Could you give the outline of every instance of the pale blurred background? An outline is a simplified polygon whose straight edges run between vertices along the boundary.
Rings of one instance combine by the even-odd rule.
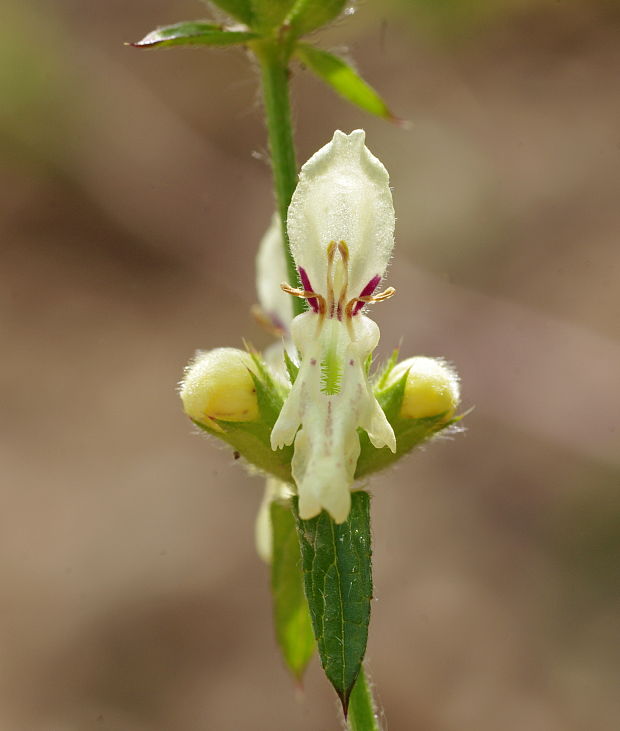
[[[233,464],[232,454],[195,435],[180,410],[175,385],[193,349],[270,342],[247,314],[255,299],[252,257],[274,207],[255,75],[241,50],[139,51],[122,46],[158,25],[209,15],[195,0],[4,0],[0,28],[1,474],[0,730],[5,731],[331,731],[339,728],[335,696],[313,662],[303,696],[295,693],[273,643],[267,570],[254,554],[253,523],[263,484]],[[361,70],[412,128],[406,132],[351,108],[299,69],[293,81],[300,162],[328,140],[334,129],[366,128],[368,144],[390,170],[398,216],[396,257],[389,278],[398,296],[373,311],[382,328],[382,355],[403,339],[403,354],[443,355],[455,363],[462,375],[467,432],[450,441],[439,441],[373,482],[376,593],[367,657],[391,730],[398,731],[612,731],[620,726],[620,433],[620,247],[620,6],[603,0],[369,1],[316,40],[327,49],[347,48]]]

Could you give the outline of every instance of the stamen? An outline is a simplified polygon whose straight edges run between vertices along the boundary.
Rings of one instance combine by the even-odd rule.
[[[251,308],[251,314],[261,327],[274,337],[278,338],[287,334],[287,327],[281,322],[277,316],[266,312],[260,305],[254,304]]]
[[[360,303],[364,304],[384,301],[394,295],[396,291],[392,286],[377,295],[370,295],[357,297],[352,299],[348,302],[345,310],[347,318],[351,318],[358,311],[357,304]]]
[[[375,275],[365,286],[360,293],[358,297],[362,297],[372,295],[381,280],[381,275]],[[352,314],[355,315],[361,310],[364,305],[364,301],[358,301],[354,310]]]
[[[342,320],[343,307],[347,296],[348,285],[349,265],[349,254],[348,247],[345,241],[341,240],[338,245],[338,249],[340,254],[344,272],[343,281],[337,305],[337,314],[338,320]]]
[[[334,303],[333,280],[333,263],[336,246],[336,242],[332,240],[329,243],[326,250],[327,256],[326,290],[327,292],[327,310],[331,319],[334,315]]]
[[[303,288],[307,291],[312,291],[313,289],[308,276],[304,268],[300,266],[298,268],[299,274]],[[308,304],[314,312],[318,312],[319,308],[318,303],[316,298],[308,298]]]
[[[287,282],[282,282],[280,286],[283,291],[294,296],[304,299],[306,299],[310,302],[314,299],[318,304],[316,311],[323,315],[325,312],[325,298],[320,294],[312,291],[293,288]]]

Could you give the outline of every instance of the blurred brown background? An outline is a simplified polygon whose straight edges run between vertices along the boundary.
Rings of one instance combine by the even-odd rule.
[[[338,728],[335,697],[313,663],[303,697],[297,697],[273,646],[267,571],[253,552],[253,523],[263,484],[233,465],[232,454],[195,435],[180,410],[174,386],[194,348],[269,342],[247,313],[254,300],[253,255],[273,207],[255,75],[241,50],[141,52],[122,46],[159,25],[209,14],[194,0],[53,0],[4,0],[0,29],[1,475],[0,729],[6,731],[227,731],[251,729],[329,731]],[[365,75],[413,126],[406,132],[357,112],[299,69],[293,81],[300,161],[329,139],[334,129],[366,128],[368,144],[390,170],[398,217],[396,258],[389,279],[399,295],[373,311],[382,328],[383,355],[403,337],[403,354],[445,355],[462,374],[465,407],[476,405],[463,436],[434,444],[373,482],[376,592],[368,658],[391,729],[413,731],[609,731],[618,728],[620,497],[619,373],[620,11],[616,3],[593,0],[370,2],[317,38],[325,48],[347,47]]]

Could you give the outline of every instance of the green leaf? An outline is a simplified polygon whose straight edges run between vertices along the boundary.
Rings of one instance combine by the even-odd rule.
[[[315,518],[303,520],[298,517],[296,498],[294,502],[303,564],[305,589],[322,665],[326,674],[339,696],[346,716],[351,692],[359,673],[366,648],[372,591],[369,496],[364,490],[351,493],[352,503],[348,521],[337,525],[325,511]]]
[[[251,0],[211,0],[212,3],[233,17],[251,27],[253,20],[252,5]]]
[[[201,22],[183,22],[159,28],[146,35],[143,39],[130,45],[139,48],[165,47],[181,45],[186,46],[208,45],[213,46],[224,46],[244,43],[259,37],[256,33],[251,32],[233,31],[224,30],[222,27]]]
[[[315,642],[306,598],[304,593],[300,551],[295,519],[290,505],[273,502],[271,506],[271,517],[273,536],[273,551],[271,584],[274,606],[274,616],[276,637],[286,664],[297,680],[301,680],[304,671],[314,652]]]
[[[307,44],[300,43],[296,46],[295,53],[296,57],[315,74],[324,81],[339,95],[370,113],[392,121],[398,121],[377,92],[358,75],[356,71],[341,58],[335,55]]]
[[[286,23],[290,28],[293,36],[297,38],[322,26],[338,16],[343,10],[348,0],[297,0],[286,19]]]
[[[269,31],[281,26],[285,20],[296,0],[250,0],[253,13],[253,27],[260,31]]]

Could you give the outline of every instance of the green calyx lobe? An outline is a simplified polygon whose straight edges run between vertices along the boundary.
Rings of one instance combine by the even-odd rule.
[[[216,423],[223,431],[218,431],[207,423],[193,422],[201,429],[227,443],[249,463],[264,472],[292,485],[291,463],[294,447],[290,445],[275,451],[271,449],[271,432],[287,395],[288,389],[275,379],[257,352],[251,352],[256,372],[251,374],[255,387],[259,410],[259,420],[251,422],[227,422],[219,419]],[[388,467],[411,451],[417,446],[460,421],[461,417],[447,419],[445,413],[419,419],[401,418],[400,413],[407,380],[406,372],[397,382],[385,387],[390,372],[396,363],[397,355],[396,351],[386,366],[375,378],[375,395],[396,435],[397,449],[395,455],[386,447],[378,449],[373,446],[364,430],[358,429],[361,449],[354,478],[360,479]],[[336,343],[329,343],[321,364],[321,387],[324,394],[335,395],[340,392],[342,372]],[[291,384],[297,377],[299,368],[287,353],[283,356]]]

